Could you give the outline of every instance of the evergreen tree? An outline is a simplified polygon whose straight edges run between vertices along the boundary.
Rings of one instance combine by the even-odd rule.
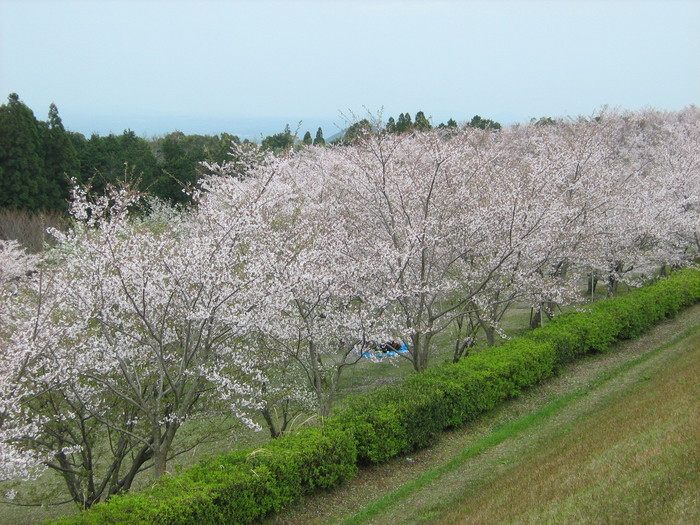
[[[438,127],[438,129],[455,129],[459,128],[457,123],[454,119],[450,118],[447,122],[445,125],[445,123],[441,123]]]
[[[120,170],[123,175],[123,162],[120,166],[120,156],[119,147],[116,136],[113,134],[103,137],[95,133],[86,142],[79,155],[80,165],[80,183],[91,187],[94,192],[102,194],[108,184],[114,184],[118,179]]]
[[[153,185],[160,174],[158,170],[157,161],[148,142],[144,139],[137,136],[130,130],[126,130],[119,136],[111,134],[105,137],[94,134],[87,142],[80,155],[81,183],[90,185],[93,191],[97,193],[103,193],[109,184],[116,185],[125,181],[135,185],[140,189],[146,191]]]
[[[46,192],[47,196],[47,208],[66,211],[70,194],[70,177],[77,177],[79,173],[79,162],[77,153],[72,141],[65,129],[59,116],[57,106],[52,103],[49,110],[47,125],[44,129],[44,143],[45,175],[47,182]]]
[[[530,122],[532,124],[536,126],[546,126],[555,125],[558,123],[553,118],[549,117],[544,117],[544,116],[538,119],[532,118]]]
[[[40,210],[46,208],[48,203],[46,192],[47,182],[45,178],[42,150],[42,130],[32,111],[21,101],[15,92],[8,96],[8,103],[0,107],[0,207]]]
[[[371,123],[367,119],[363,119],[349,126],[345,131],[343,138],[343,142],[348,144],[356,141],[360,139],[365,135],[371,133],[372,129]]]
[[[219,135],[212,137],[212,140],[204,146],[204,159],[208,162],[215,162],[220,164],[230,159],[230,154],[232,143],[241,144],[241,140],[238,136],[223,132]]]
[[[390,116],[385,127],[385,130],[390,133],[395,133],[396,131],[396,123],[394,118]]]
[[[144,138],[139,137],[131,130],[125,130],[122,135],[118,137],[118,142],[121,153],[121,159],[122,170],[117,179],[121,181],[125,177],[138,185],[136,186],[143,191],[149,191],[151,187],[155,182],[158,176],[158,172],[157,161],[149,144]]]
[[[486,130],[492,130],[496,131],[501,129],[501,124],[497,122],[490,119],[485,119],[478,115],[475,115],[471,120],[468,126],[474,128],[478,128]]]
[[[414,128],[421,131],[426,131],[432,129],[432,126],[422,111],[416,113],[414,124]]]
[[[289,125],[287,124],[282,133],[275,134],[264,138],[262,142],[262,147],[272,151],[276,154],[284,153],[292,148],[294,144],[295,138],[291,133]]]
[[[304,136],[303,139],[303,143],[306,145],[311,145],[313,144],[313,140],[310,132],[308,131],[307,131]]]
[[[409,113],[401,113],[398,118],[396,125],[396,132],[401,133],[408,132],[413,128],[413,124],[411,120],[411,117]]]
[[[316,133],[315,140],[314,138],[313,144],[316,145],[321,146],[325,145],[325,140],[323,134],[322,128],[320,127],[319,127]]]
[[[151,194],[174,203],[187,203],[191,200],[187,194],[183,192],[183,189],[194,185],[198,178],[198,164],[205,159],[204,147],[191,145],[192,139],[181,132],[173,132],[158,141],[156,145],[159,161],[156,179],[149,189]]]

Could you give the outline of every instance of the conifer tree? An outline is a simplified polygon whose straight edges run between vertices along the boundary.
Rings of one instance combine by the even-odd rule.
[[[313,140],[309,131],[307,131],[304,136],[303,139],[303,143],[306,145],[312,145],[313,141]]]
[[[422,110],[416,113],[414,124],[414,128],[420,131],[426,131],[432,129],[432,126],[429,121],[424,114]]]
[[[75,148],[62,123],[56,105],[52,103],[49,110],[47,125],[44,129],[44,137],[43,146],[45,166],[45,174],[47,182],[46,192],[48,201],[46,206],[51,209],[66,210],[70,191],[70,178],[79,175],[79,162]]]
[[[321,146],[325,145],[325,140],[323,134],[322,128],[320,127],[319,127],[316,133],[315,139],[313,141],[313,145],[316,145]]]
[[[413,127],[413,122],[412,124],[410,113],[401,113],[398,118],[396,126],[396,130],[398,133],[402,133],[410,131]]]
[[[493,120],[489,119],[485,119],[478,115],[475,115],[471,120],[468,125],[470,127],[496,131],[501,129],[501,124]]]
[[[262,142],[262,147],[275,153],[276,154],[280,154],[289,151],[293,146],[295,141],[295,137],[291,132],[289,124],[286,124],[283,132],[265,137]]]
[[[444,122],[439,125],[437,129],[455,129],[459,128],[457,123],[454,119],[450,118],[447,122],[446,125]]]
[[[21,101],[16,93],[9,94],[7,105],[0,106],[0,207],[38,210],[46,208],[47,200],[45,191],[46,183],[44,176],[44,160],[42,154],[42,134],[39,124],[31,110]]]

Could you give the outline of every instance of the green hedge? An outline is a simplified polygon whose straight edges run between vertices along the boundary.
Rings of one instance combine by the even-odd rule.
[[[251,523],[317,489],[327,489],[354,475],[357,469],[356,448],[352,435],[333,428],[307,428],[296,433],[271,442],[258,450],[235,451],[229,454],[207,459],[178,476],[160,478],[150,489],[115,497],[78,515],[57,520],[56,524],[129,524],[136,523],[185,525],[190,524],[228,524]]]
[[[559,364],[584,353],[608,351],[616,341],[635,337],[662,319],[673,316],[681,309],[700,300],[700,270],[685,270],[624,296],[605,300],[589,306],[581,311],[560,316],[546,326],[497,347],[485,349],[455,364],[444,365],[410,377],[399,385],[390,385],[352,399],[344,410],[321,429],[307,429],[275,441],[256,451],[239,451],[203,461],[179,476],[163,478],[147,490],[113,498],[80,515],[59,520],[59,524],[99,524],[122,523],[177,524],[251,523],[317,489],[328,489],[353,476],[358,464],[377,463],[429,445],[444,429],[457,426],[474,419],[497,404],[552,375]]]
[[[684,270],[673,273],[671,277],[656,281],[651,285],[635,290],[627,295],[608,299],[590,305],[580,312],[566,314],[558,317],[546,326],[526,334],[523,339],[550,344],[555,348],[559,362],[564,362],[584,353],[608,351],[615,342],[633,338],[665,318],[671,317],[684,307],[700,301],[700,272],[696,270]]]

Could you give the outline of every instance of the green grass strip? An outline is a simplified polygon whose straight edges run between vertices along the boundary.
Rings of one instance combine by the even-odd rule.
[[[529,429],[543,420],[557,413],[581,397],[585,396],[592,390],[601,386],[609,380],[642,363],[666,349],[693,335],[700,330],[700,325],[686,330],[671,340],[642,355],[611,370],[603,372],[585,387],[577,391],[559,397],[546,406],[515,421],[503,425],[494,430],[491,434],[479,440],[464,450],[457,456],[448,462],[425,473],[394,491],[373,502],[358,513],[344,521],[343,525],[358,525],[378,515],[392,505],[420,490],[439,477],[456,469],[461,466],[469,459],[479,454],[488,448],[493,447],[525,430]]]

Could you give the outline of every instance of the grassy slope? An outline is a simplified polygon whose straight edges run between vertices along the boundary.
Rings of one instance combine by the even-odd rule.
[[[586,414],[546,440],[542,440],[501,475],[473,492],[455,493],[452,502],[427,512],[435,515],[434,523],[492,523],[505,522],[534,523],[700,523],[700,457],[700,421],[697,416],[700,405],[700,333],[695,331],[694,335],[686,337],[666,349],[657,366],[630,371],[636,382],[608,394],[595,411]]]
[[[626,344],[617,353],[594,356],[569,365],[554,379],[490,414],[487,418],[446,435],[436,447],[365,471],[334,493],[319,495],[271,521],[288,524],[299,523],[602,523],[681,523],[700,522],[700,504],[698,497],[700,482],[700,423],[696,415],[700,401],[700,305],[681,314],[678,318],[662,324],[640,339]]]

